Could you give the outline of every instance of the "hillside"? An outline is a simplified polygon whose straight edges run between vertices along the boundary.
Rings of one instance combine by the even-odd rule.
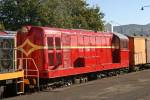
[[[125,34],[129,34],[127,35],[132,34],[141,34],[145,35],[149,34],[150,36],[150,24],[142,25],[134,24],[130,24],[128,25],[114,26],[114,32],[122,33]]]

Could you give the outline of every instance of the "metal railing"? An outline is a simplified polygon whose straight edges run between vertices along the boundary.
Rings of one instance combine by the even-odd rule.
[[[25,73],[25,78],[32,77],[36,77],[37,79],[37,86],[39,89],[39,70],[33,58],[18,58],[17,61],[19,61],[18,70],[20,69],[24,69]],[[34,66],[35,67],[31,69],[28,64],[29,61],[30,63],[30,60],[33,64]],[[36,72],[36,75],[33,75],[28,72]],[[25,64],[24,65],[24,63],[25,63]]]

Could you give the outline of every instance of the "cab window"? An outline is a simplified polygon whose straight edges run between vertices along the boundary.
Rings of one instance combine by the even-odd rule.
[[[49,37],[47,38],[48,50],[52,50],[54,47],[53,41],[53,37]]]
[[[61,48],[61,41],[59,37],[55,37],[55,42],[56,50],[60,50]]]

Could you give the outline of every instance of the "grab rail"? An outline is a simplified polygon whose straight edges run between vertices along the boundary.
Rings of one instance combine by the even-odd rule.
[[[33,76],[37,76],[37,86],[39,88],[39,70],[33,58],[18,58],[17,60],[19,60],[19,65],[18,65],[18,69],[24,69],[25,70],[25,76],[27,78],[27,77],[31,76],[32,78]],[[29,68],[28,63],[29,61],[32,61],[34,65],[34,69],[33,68],[31,69]],[[37,72],[37,75],[30,75],[28,72]],[[25,65],[23,63],[25,61]],[[35,69],[35,70],[34,69]]]

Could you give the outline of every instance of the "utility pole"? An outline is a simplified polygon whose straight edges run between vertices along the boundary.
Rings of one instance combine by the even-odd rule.
[[[111,20],[110,23],[113,24],[120,26],[119,27],[120,32],[119,33],[123,34],[123,29],[122,25],[117,22]]]

